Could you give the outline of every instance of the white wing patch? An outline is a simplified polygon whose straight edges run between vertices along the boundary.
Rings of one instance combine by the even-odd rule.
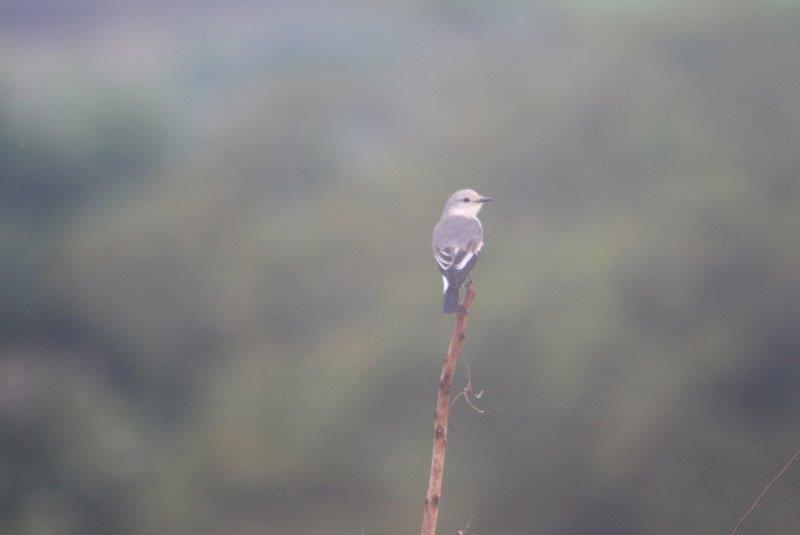
[[[443,250],[437,249],[435,252],[435,259],[441,269],[445,271],[449,269],[452,264],[453,260],[452,254],[450,254],[447,250]]]
[[[443,284],[443,292],[444,294],[447,290],[449,286],[449,284],[446,277],[444,276],[442,276]]]
[[[461,260],[455,267],[456,270],[462,270],[467,264],[474,256],[474,254],[470,252],[466,252]]]
[[[434,257],[439,266],[444,272],[452,269],[459,270],[463,269],[471,260],[479,250],[477,247],[474,253],[467,250],[449,247],[445,249],[436,249]]]

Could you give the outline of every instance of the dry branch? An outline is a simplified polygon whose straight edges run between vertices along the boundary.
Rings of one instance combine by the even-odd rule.
[[[468,405],[475,411],[481,414],[485,413],[485,411],[476,406],[475,402],[473,402],[470,396],[480,399],[483,395],[483,389],[479,392],[475,392],[474,388],[471,381],[471,374],[469,366],[466,359],[462,359],[465,365],[466,371],[465,370],[466,383],[461,392],[458,393],[453,399],[451,403],[451,407],[455,404],[458,399],[463,396]]]
[[[759,505],[767,493],[771,488],[783,475],[789,468],[794,463],[800,458],[800,450],[798,450],[785,465],[781,468],[764,488],[748,510],[744,513],[731,533],[731,535],[737,535],[746,521]]]
[[[425,500],[425,505],[421,531],[421,535],[435,535],[438,521],[439,504],[441,497],[447,442],[447,435],[450,406],[450,395],[455,371],[461,351],[461,345],[466,336],[466,326],[469,312],[476,294],[474,285],[470,282],[467,286],[466,294],[460,310],[457,316],[450,343],[447,353],[443,361],[439,384],[434,420],[434,437],[429,482]]]
[[[465,529],[459,530],[457,531],[457,535],[469,535],[469,529],[472,521],[474,517],[470,517],[470,518],[464,528]]]

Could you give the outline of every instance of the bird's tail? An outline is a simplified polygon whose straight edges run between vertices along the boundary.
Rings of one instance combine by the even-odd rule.
[[[449,286],[444,293],[443,314],[453,314],[458,312],[459,308],[459,291],[458,287]]]

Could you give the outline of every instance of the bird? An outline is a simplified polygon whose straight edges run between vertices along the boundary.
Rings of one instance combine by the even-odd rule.
[[[442,276],[444,297],[442,312],[446,314],[454,314],[461,310],[459,291],[465,282],[470,279],[470,272],[474,267],[484,243],[482,225],[477,215],[485,203],[494,199],[483,196],[471,189],[462,189],[451,195],[446,203],[441,217],[433,231],[433,255]]]

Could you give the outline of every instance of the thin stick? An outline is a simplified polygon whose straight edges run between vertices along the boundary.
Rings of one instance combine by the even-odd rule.
[[[476,404],[470,399],[470,395],[474,396],[476,399],[480,399],[483,395],[483,390],[477,393],[474,390],[471,380],[471,375],[469,366],[465,358],[463,359],[466,369],[465,375],[466,377],[466,384],[462,390],[453,399],[451,403],[451,409],[459,398],[463,396],[468,405],[475,411],[481,414],[485,413],[485,411],[476,406]]]
[[[454,374],[461,351],[461,345],[466,336],[466,326],[469,312],[476,294],[474,286],[471,282],[467,286],[466,294],[460,310],[457,316],[450,343],[447,353],[443,361],[438,391],[434,420],[434,438],[430,474],[421,529],[421,535],[435,535],[438,522],[439,504],[441,496],[446,452],[448,423],[450,407],[450,395]]]
[[[753,513],[772,486],[776,483],[794,462],[800,458],[800,450],[798,450],[788,462],[783,466],[762,491],[750,507],[740,519],[735,528],[732,530],[731,535],[737,535],[747,519]]]
[[[470,525],[474,517],[475,516],[471,517],[470,518],[467,523],[463,530],[459,530],[457,531],[457,535],[469,535],[468,530],[469,532]]]

